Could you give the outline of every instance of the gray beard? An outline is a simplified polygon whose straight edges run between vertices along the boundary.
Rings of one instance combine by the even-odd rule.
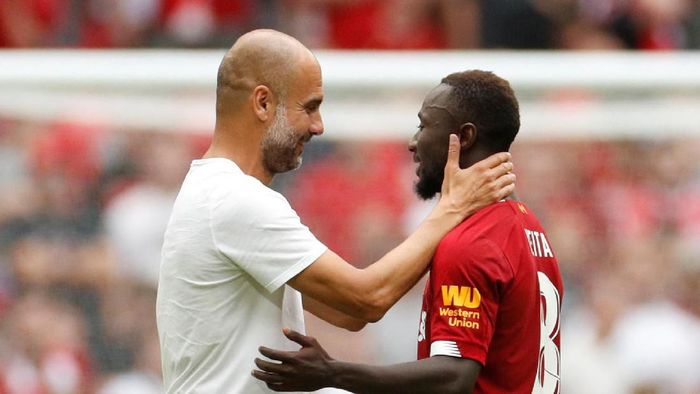
[[[271,174],[275,174],[289,171],[298,168],[301,164],[302,160],[301,156],[296,154],[296,146],[300,142],[293,128],[289,125],[286,112],[286,106],[280,105],[276,108],[275,119],[268,129],[262,141],[261,145],[263,156],[263,163],[265,167]]]

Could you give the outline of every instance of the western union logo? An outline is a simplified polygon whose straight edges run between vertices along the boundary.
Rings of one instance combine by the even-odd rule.
[[[441,287],[444,306],[456,306],[468,308],[479,308],[481,301],[481,296],[477,288],[465,286],[443,285]]]

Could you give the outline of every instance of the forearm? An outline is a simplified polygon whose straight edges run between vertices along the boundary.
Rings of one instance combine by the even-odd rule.
[[[378,261],[364,269],[358,269],[349,264],[330,250],[325,253],[306,269],[287,283],[307,296],[317,300],[336,310],[366,322],[374,322],[380,319],[388,309],[418,281],[425,271],[438,244],[443,236],[463,219],[465,213],[459,213],[455,210],[450,210],[448,204],[439,204],[430,215],[409,238]]]
[[[333,380],[330,385],[360,394],[385,393],[409,393],[413,394],[432,393],[471,393],[478,371],[467,371],[462,363],[474,363],[470,360],[453,359],[446,357],[433,357],[424,360],[387,366],[374,366],[336,361],[331,361]]]
[[[305,310],[333,325],[351,331],[358,331],[365,327],[367,320],[356,318],[331,307],[308,296],[303,295],[303,306]]]
[[[449,231],[462,221],[465,215],[457,212],[450,212],[439,204],[420,225],[412,235],[380,259],[363,270],[362,288],[358,290],[358,294],[365,295],[378,310],[377,312],[382,315],[413,287],[426,271],[439,242]]]
[[[508,173],[513,167],[506,162],[510,155],[504,153],[495,154],[465,170],[459,170],[458,163],[459,141],[452,134],[440,201],[429,216],[410,237],[378,261],[364,269],[354,268],[333,252],[329,250],[287,283],[295,289],[353,317],[372,322],[379,320],[389,308],[417,282],[425,271],[441,239],[453,228],[478,209],[507,196],[513,189],[514,176]]]

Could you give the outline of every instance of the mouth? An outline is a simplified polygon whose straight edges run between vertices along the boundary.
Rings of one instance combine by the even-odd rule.
[[[414,163],[416,163],[416,169],[415,171],[417,175],[418,175],[420,168],[421,161],[418,155],[414,153],[412,158]]]
[[[297,145],[297,149],[300,153],[303,152],[305,144],[309,142],[313,136],[309,135],[300,139]]]

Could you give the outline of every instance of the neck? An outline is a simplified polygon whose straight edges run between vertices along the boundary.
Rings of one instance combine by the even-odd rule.
[[[256,133],[238,133],[233,130],[223,130],[218,127],[215,130],[211,145],[202,158],[225,158],[235,162],[242,172],[257,179],[265,185],[269,185],[272,181],[274,175],[267,170],[263,163],[260,138],[256,138]]]
[[[472,146],[472,147],[462,151],[460,157],[460,168],[466,168],[471,167],[471,166],[497,152],[487,149],[479,145]]]

